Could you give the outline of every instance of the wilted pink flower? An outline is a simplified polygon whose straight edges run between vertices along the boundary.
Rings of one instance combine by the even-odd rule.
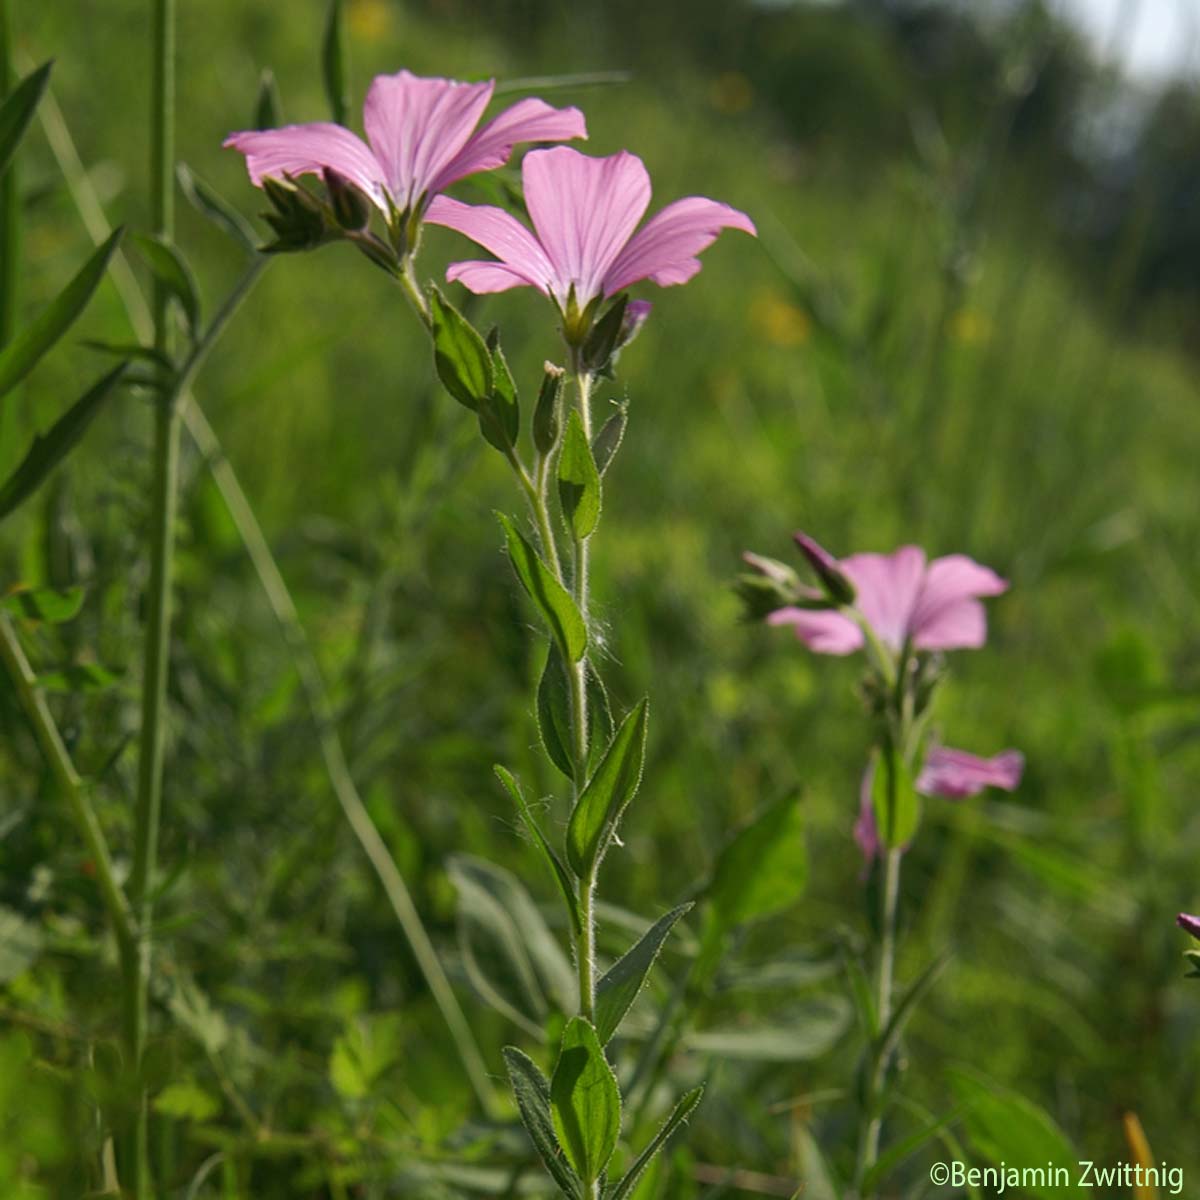
[[[1001,594],[1009,585],[994,572],[963,555],[950,555],[927,562],[924,551],[915,546],[903,546],[890,555],[863,553],[836,560],[805,535],[797,534],[810,561],[821,562],[845,576],[855,588],[854,608],[882,643],[896,652],[907,642],[917,649],[944,650],[981,647],[986,639],[986,616],[979,597]],[[766,618],[771,625],[791,625],[800,639],[815,652],[839,655],[849,654],[864,646],[864,634],[857,620],[845,611],[808,609],[788,606],[775,611]]]
[[[584,116],[575,108],[555,109],[539,99],[523,99],[476,129],[494,90],[494,81],[471,84],[440,78],[421,78],[403,70],[396,74],[376,76],[369,88],[364,107],[365,142],[344,126],[323,122],[231,134],[223,144],[244,153],[251,180],[258,187],[266,177],[279,178],[332,170],[356,186],[387,216],[394,212],[418,217],[437,193],[466,176],[504,165],[517,143],[587,138]]]
[[[1006,750],[991,758],[981,758],[964,751],[935,745],[928,752],[921,770],[915,781],[916,790],[924,796],[938,796],[956,800],[975,795],[987,787],[994,787],[1013,792],[1020,782],[1024,767],[1024,757],[1018,750]],[[859,811],[853,830],[854,838],[868,864],[878,855],[880,847],[875,818],[872,791],[874,768],[873,762],[864,773],[860,791]]]
[[[426,220],[461,232],[495,255],[498,261],[468,261],[451,264],[446,276],[479,294],[531,285],[554,299],[564,313],[574,304],[580,313],[594,300],[611,296],[643,278],[665,287],[686,282],[701,268],[697,255],[714,241],[724,227],[757,234],[748,216],[724,204],[701,197],[688,197],[668,205],[637,230],[651,197],[650,179],[642,160],[625,151],[606,158],[588,157],[566,146],[528,153],[522,165],[525,198],[534,232],[503,210],[492,206],[472,206],[441,196],[432,204]]]
[[[1195,939],[1200,940],[1200,916],[1196,916],[1180,913],[1177,919],[1178,926],[1191,935]]]

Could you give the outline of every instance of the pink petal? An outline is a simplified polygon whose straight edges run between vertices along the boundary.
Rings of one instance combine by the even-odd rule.
[[[644,213],[651,195],[650,179],[641,160],[626,151],[606,158],[591,158],[567,147],[529,152],[523,162],[523,178],[526,202],[539,239],[556,270],[554,293],[565,304],[572,283],[581,308],[602,291],[601,283],[615,258],[620,254]]]
[[[319,174],[326,168],[331,168],[359,187],[377,206],[386,211],[384,170],[367,145],[351,131],[333,123],[322,122],[287,126],[271,130],[236,132],[227,137],[223,144],[244,154],[252,183],[258,187],[266,177],[282,179],[286,175]]]
[[[958,799],[974,795],[987,787],[995,787],[1012,792],[1018,785],[1024,770],[1024,756],[1016,750],[1007,750],[989,759],[981,758],[964,751],[943,747],[932,747],[928,753],[916,783],[917,790],[923,794]]]
[[[503,264],[480,260],[467,260],[449,264],[445,278],[450,282],[459,282],[476,294],[490,294],[530,285],[531,281]],[[545,293],[545,288],[535,284]]]
[[[1200,917],[1182,913],[1177,916],[1177,923],[1181,929],[1188,933],[1195,939],[1200,940]]]
[[[917,648],[930,650],[980,647],[986,640],[986,613],[976,597],[997,595],[1008,589],[1008,583],[991,570],[962,555],[951,555],[936,559],[930,564],[911,615],[909,631]]]
[[[639,280],[647,278],[662,287],[684,283],[700,269],[698,254],[709,246],[724,228],[735,228],[756,236],[755,225],[745,214],[727,205],[701,197],[687,197],[665,207],[634,235],[612,264],[604,279],[605,294],[611,295]]]
[[[521,101],[501,113],[471,137],[456,156],[443,168],[431,185],[431,191],[440,192],[458,180],[481,171],[494,169],[507,162],[516,143],[560,141],[587,137],[586,123],[582,113],[575,107],[556,109],[539,99],[530,98]]]
[[[425,218],[426,223],[450,228],[467,236],[501,260],[499,264],[474,262],[452,264],[447,273],[447,279],[458,279],[473,291],[490,293],[528,283],[547,294],[555,269],[531,232],[510,214],[498,207],[469,205],[445,196],[436,196],[430,205]],[[502,278],[501,269],[512,281],[497,287]]]
[[[863,644],[863,635],[859,626],[851,619],[833,610],[813,610],[796,607],[784,607],[769,614],[766,619],[770,626],[793,626],[797,637],[815,652],[836,655],[847,655],[861,648]]]
[[[900,650],[908,634],[911,615],[920,590],[925,567],[925,553],[916,546],[903,546],[890,555],[867,553],[853,555],[839,561],[838,565],[854,585],[857,592],[855,606],[881,641],[894,650]]]
[[[369,88],[364,109],[364,124],[371,147],[382,166],[395,203],[404,211],[429,192],[438,176],[462,151],[489,103],[494,85],[492,81],[475,84],[462,83],[442,78],[420,78],[403,69],[398,74],[376,76]]]

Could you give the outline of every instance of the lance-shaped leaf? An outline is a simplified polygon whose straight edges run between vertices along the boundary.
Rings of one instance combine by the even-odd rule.
[[[714,924],[722,932],[744,922],[764,917],[790,906],[804,890],[807,878],[807,856],[803,836],[802,812],[796,795],[788,794],[766,808],[739,831],[720,853],[708,892]]]
[[[622,814],[637,792],[643,769],[649,701],[644,698],[626,717],[616,732],[603,759],[588,782],[570,817],[566,841],[569,863],[580,878],[587,877],[602,857],[612,838]]]
[[[528,805],[518,780],[502,765],[494,765],[494,771],[512,798],[524,825],[559,887],[568,912],[573,931],[577,935],[581,932],[582,926],[572,880],[566,867],[550,845]]]
[[[597,469],[603,477],[622,442],[628,420],[628,406],[626,402],[620,402],[616,412],[609,416],[593,440],[592,450]]]
[[[946,952],[935,958],[907,990],[897,1004],[881,1037],[877,1053],[880,1058],[889,1058],[920,1003],[936,982],[950,961],[950,954]]]
[[[252,227],[236,209],[208,184],[194,173],[185,163],[179,163],[176,172],[181,191],[192,206],[210,222],[231,236],[246,250],[252,253],[256,251],[258,240]]]
[[[704,1084],[684,1094],[668,1118],[614,1189],[606,1195],[606,1200],[627,1200],[632,1194],[640,1178],[666,1142],[689,1117],[698,1105],[703,1095]]]
[[[198,286],[193,272],[183,255],[171,241],[160,235],[138,235],[134,239],[139,252],[159,283],[163,285],[179,305],[184,314],[191,339],[195,341],[199,335],[200,317],[200,304]]]
[[[0,177],[4,174],[33,117],[47,85],[53,63],[47,62],[35,70],[18,84],[0,106]]]
[[[72,280],[54,300],[0,352],[0,398],[12,389],[57,342],[77,318],[100,282],[123,234],[123,229],[118,228],[92,255]]]
[[[31,495],[78,442],[103,405],[126,369],[126,364],[122,363],[102,378],[55,423],[47,433],[37,436],[23,459],[6,481],[0,484],[0,520],[6,516]]]
[[[552,1119],[558,1139],[585,1187],[600,1179],[615,1149],[620,1130],[621,1108],[618,1084],[593,1027],[585,1018],[575,1017],[569,1021],[564,1032],[560,1054],[550,1085]]]
[[[872,777],[872,801],[879,838],[886,849],[901,849],[912,840],[920,821],[921,805],[910,770],[900,754],[889,746],[885,746],[878,755]]]
[[[565,1157],[556,1137],[551,1112],[550,1084],[535,1064],[525,1054],[515,1047],[505,1047],[502,1052],[520,1114],[532,1142],[551,1176],[566,1196],[580,1200],[582,1191],[580,1180]]]
[[[538,687],[536,712],[542,743],[552,762],[571,780],[577,776],[572,745],[570,681],[561,654],[552,643]],[[607,693],[599,676],[589,661],[587,671],[587,708],[589,732],[588,740],[594,762],[611,739],[613,730],[612,717]]]
[[[347,76],[343,0],[330,0],[322,43],[322,77],[332,120],[339,125],[347,124],[349,104],[347,85]]]
[[[601,485],[600,476],[578,412],[573,409],[568,418],[558,465],[558,489],[563,511],[575,538],[581,540],[590,536],[599,521],[601,505]]]
[[[433,330],[435,368],[439,378],[451,396],[470,410],[477,412],[481,403],[489,397],[494,385],[492,357],[483,338],[455,307],[443,298],[437,288],[430,288],[430,307]]]
[[[498,331],[493,328],[485,343],[491,355],[493,384],[492,390],[480,400],[478,410],[481,433],[488,442],[503,453],[509,452],[516,444],[519,435],[520,421],[519,399],[517,389],[499,342]]]
[[[656,921],[639,941],[606,972],[597,985],[595,1001],[595,1026],[601,1044],[606,1044],[616,1032],[621,1022],[643,986],[664,942],[675,923],[694,906],[689,902],[675,908]]]
[[[64,624],[77,616],[84,602],[85,590],[80,586],[64,589],[41,588],[35,589],[21,588],[12,592],[0,600],[0,608],[27,620],[49,624]]]
[[[282,123],[282,104],[277,82],[273,72],[270,68],[264,68],[261,72],[258,91],[256,97],[251,128],[258,130],[267,130],[279,127]]]
[[[497,513],[505,533],[509,557],[520,582],[543,616],[553,637],[564,657],[571,662],[577,662],[584,654],[587,642],[586,628],[573,599],[544,563],[534,548],[505,515]]]

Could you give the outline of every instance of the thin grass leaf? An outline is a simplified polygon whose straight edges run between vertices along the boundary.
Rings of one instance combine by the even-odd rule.
[[[49,60],[27,76],[17,85],[0,106],[0,177],[5,173],[34,115],[47,86],[53,63]]]
[[[703,1084],[688,1092],[681,1098],[670,1115],[622,1179],[611,1192],[606,1194],[606,1200],[626,1200],[630,1197],[640,1178],[666,1142],[689,1117],[699,1104],[705,1090]]]
[[[259,86],[256,96],[252,124],[254,130],[268,130],[276,128],[282,123],[282,103],[276,79],[271,68],[263,68],[260,75]]]
[[[258,239],[250,224],[237,210],[209,185],[194,173],[186,164],[181,162],[177,167],[176,172],[181,191],[189,202],[201,215],[235,239],[249,253],[257,253]]]
[[[45,435],[37,435],[21,463],[0,487],[0,519],[4,518],[29,497],[80,440],[127,369],[123,362],[99,381],[58,420]]]
[[[123,235],[123,228],[118,228],[93,254],[75,276],[51,303],[0,352],[0,398],[10,391],[58,341],[77,318],[98,286]]]
[[[346,54],[344,8],[342,0],[331,0],[327,12],[322,42],[321,59],[323,83],[332,120],[341,125],[347,124],[349,108],[347,58]]]
[[[907,990],[896,1006],[880,1040],[879,1054],[885,1058],[893,1052],[908,1022],[914,1014],[919,1003],[931,989],[950,961],[951,955],[947,952],[935,958]]]

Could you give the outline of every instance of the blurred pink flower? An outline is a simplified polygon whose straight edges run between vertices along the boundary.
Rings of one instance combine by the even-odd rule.
[[[494,90],[494,81],[471,84],[440,78],[422,78],[403,70],[396,74],[376,76],[369,88],[364,108],[365,142],[344,126],[322,122],[230,134],[223,144],[244,153],[251,181],[258,187],[266,177],[279,178],[333,170],[356,186],[388,217],[392,208],[398,213],[418,216],[437,193],[466,176],[504,165],[517,143],[587,138],[584,116],[575,108],[555,109],[539,99],[523,99],[476,129]]]
[[[861,552],[838,561],[804,534],[795,535],[811,562],[825,564],[826,570],[839,572],[854,586],[854,608],[882,643],[896,652],[908,641],[917,649],[940,650],[981,647],[986,639],[986,614],[978,597],[1002,594],[1009,585],[993,571],[962,555],[950,555],[927,562],[923,549],[905,545],[889,555]],[[766,619],[771,625],[790,625],[806,646],[819,653],[846,655],[863,647],[864,635],[858,621],[844,610],[818,610],[789,606],[773,611]]]
[[[625,151],[606,158],[588,157],[566,146],[528,153],[522,164],[524,193],[534,232],[503,210],[492,206],[472,206],[441,196],[431,206],[426,220],[461,232],[494,255],[498,261],[467,261],[450,264],[446,279],[461,282],[474,293],[491,293],[531,285],[554,299],[564,313],[573,302],[580,312],[593,300],[613,295],[643,278],[665,287],[686,282],[701,268],[697,255],[714,241],[724,227],[757,234],[748,216],[724,204],[700,197],[688,197],[669,204],[637,230],[651,197],[650,179],[642,160]]]
[[[1180,927],[1194,938],[1200,941],[1200,916],[1195,916],[1183,913],[1180,913],[1176,921]]]
[[[939,796],[955,800],[973,796],[989,786],[1012,792],[1019,785],[1024,769],[1024,757],[1019,751],[1008,749],[991,758],[981,758],[964,751],[935,745],[928,752],[915,782],[916,791],[926,796]],[[874,768],[873,762],[864,773],[860,789],[859,811],[853,830],[855,840],[869,865],[879,853],[880,846],[875,819],[872,792]]]

